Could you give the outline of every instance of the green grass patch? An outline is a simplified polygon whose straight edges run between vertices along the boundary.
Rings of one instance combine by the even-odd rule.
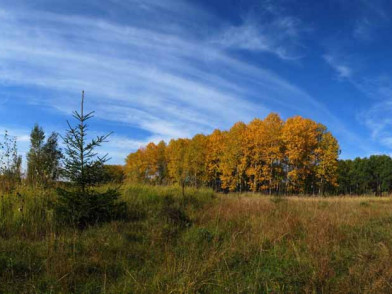
[[[23,188],[13,194],[3,196],[0,201],[0,293],[332,293],[387,293],[391,290],[388,282],[392,277],[392,233],[391,200],[385,199],[369,203],[367,199],[327,198],[318,199],[300,198],[285,198],[227,195],[215,195],[211,190],[186,188],[184,198],[180,188],[136,185],[121,186],[121,200],[127,202],[128,218],[78,230],[67,226],[59,226],[54,218],[53,210],[57,201],[55,192]]]

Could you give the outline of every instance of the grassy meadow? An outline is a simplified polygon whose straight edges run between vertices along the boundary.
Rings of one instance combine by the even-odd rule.
[[[291,197],[279,198],[250,194],[215,194],[211,190],[186,188],[186,198],[182,197],[180,188],[168,187],[138,186],[122,186],[122,199],[128,203],[128,219],[88,228],[82,231],[55,222],[53,216],[53,205],[56,200],[56,191],[20,188],[18,193],[0,196],[0,293],[392,293],[392,199],[372,197]]]

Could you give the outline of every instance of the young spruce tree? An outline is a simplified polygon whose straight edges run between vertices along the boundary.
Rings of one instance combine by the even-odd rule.
[[[58,190],[59,200],[56,209],[56,213],[59,220],[81,228],[103,222],[106,222],[124,216],[126,209],[125,203],[117,201],[120,195],[119,190],[113,189],[109,189],[105,192],[99,192],[93,189],[93,186],[100,183],[105,175],[104,164],[108,159],[107,156],[99,157],[95,149],[106,142],[111,133],[103,136],[99,136],[91,140],[87,140],[87,136],[88,126],[86,122],[93,117],[94,112],[84,114],[84,90],[82,93],[81,112],[73,111],[73,116],[78,122],[77,126],[73,126],[67,121],[69,129],[63,138],[65,146],[65,154],[63,172],[63,176],[73,184],[73,188],[69,190],[61,189]]]

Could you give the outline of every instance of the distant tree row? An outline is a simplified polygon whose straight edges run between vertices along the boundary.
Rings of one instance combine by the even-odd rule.
[[[392,190],[392,158],[386,155],[373,155],[368,158],[357,158],[354,160],[340,160],[338,166],[338,185],[337,192],[340,194],[358,195],[363,194],[373,194],[380,196],[384,193],[390,193]]]
[[[356,195],[367,194],[382,195],[392,192],[392,158],[386,155],[373,155],[368,158],[357,158],[353,160],[338,160],[339,148],[337,141],[324,125],[298,116],[283,121],[277,114],[272,113],[263,120],[255,119],[248,124],[238,122],[228,131],[215,130],[211,135],[196,134],[192,139],[181,139],[171,140],[167,145],[163,140],[157,144],[151,143],[128,156],[125,167],[118,165],[105,165],[100,161],[99,165],[103,167],[102,172],[98,172],[99,168],[94,166],[94,182],[100,184],[129,182],[168,185],[175,184],[198,187],[207,186],[217,191],[230,192],[240,192],[251,191],[272,194],[343,194]],[[58,135],[54,132],[47,138],[42,128],[35,124],[30,135],[30,149],[27,155],[27,171],[25,182],[33,186],[49,187],[59,180],[68,178],[61,163],[64,156],[58,144]],[[7,131],[0,140],[0,190],[10,191],[22,181],[22,157],[18,155],[15,137],[10,136]],[[84,172],[89,172],[90,168],[87,164]],[[72,175],[79,174],[72,171]]]
[[[162,140],[158,145],[151,143],[128,156],[126,162],[125,171],[127,181],[132,182],[160,184],[178,184],[182,186],[209,186],[218,191],[251,191],[272,194],[294,193],[323,194],[327,191],[335,191],[337,186],[339,145],[337,141],[324,125],[299,116],[292,117],[284,121],[277,114],[272,113],[263,120],[255,119],[248,124],[238,122],[228,131],[216,130],[208,136],[200,134],[196,135],[191,139],[183,139],[171,140],[167,146]]]
[[[17,144],[16,137],[10,136],[6,130],[0,141],[0,192],[10,192],[20,184],[24,182],[32,186],[47,187],[59,179],[60,171],[60,161],[63,155],[58,145],[58,137],[57,133],[52,133],[45,142],[46,136],[42,128],[37,125],[35,125],[30,134],[30,149],[27,155],[27,173],[24,181],[22,173],[22,156],[18,155]]]
[[[16,138],[9,135],[6,130],[0,141],[0,191],[6,192],[10,191],[23,182],[31,186],[45,188],[52,186],[58,181],[71,179],[67,175],[65,171],[66,166],[62,165],[62,161],[64,156],[58,142],[58,134],[54,132],[46,139],[46,134],[42,128],[37,123],[33,128],[30,134],[30,148],[26,156],[27,162],[27,168],[25,178],[22,173],[22,157],[18,154]],[[94,181],[99,184],[108,183],[122,183],[124,179],[124,168],[120,165],[108,165],[101,163],[102,172],[98,165],[93,169],[96,173]],[[86,168],[91,170],[91,167]]]
[[[54,132],[46,139],[46,134],[42,128],[37,123],[33,128],[30,134],[30,149],[26,155],[27,163],[27,168],[25,178],[22,174],[22,156],[18,155],[18,151],[15,137],[10,136],[6,130],[0,141],[0,191],[7,192],[11,191],[18,185],[23,182],[31,186],[45,188],[52,186],[58,181],[71,179],[71,176],[67,175],[66,170],[67,166],[62,163],[64,156],[58,142],[58,134]],[[93,173],[88,170],[94,170],[94,183],[100,184],[107,183],[122,183],[124,179],[124,168],[120,165],[107,165],[102,162],[98,164],[94,161],[95,167],[85,166],[86,172]],[[78,176],[77,172],[73,171],[72,175]]]

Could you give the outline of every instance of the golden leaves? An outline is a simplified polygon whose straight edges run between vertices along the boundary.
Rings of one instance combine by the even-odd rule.
[[[272,113],[263,120],[255,119],[248,124],[241,122],[236,123],[229,131],[216,130],[208,136],[198,134],[191,139],[183,139],[171,140],[167,146],[162,142],[157,145],[150,143],[144,148],[128,156],[126,166],[127,177],[132,180],[146,182],[158,182],[186,184],[196,186],[205,185],[210,186],[217,190],[240,191],[251,190],[272,193],[292,192],[297,193],[322,193],[327,185],[332,186],[336,185],[337,163],[339,148],[337,141],[323,125],[308,119],[297,116],[287,119],[285,123],[276,113]]]

